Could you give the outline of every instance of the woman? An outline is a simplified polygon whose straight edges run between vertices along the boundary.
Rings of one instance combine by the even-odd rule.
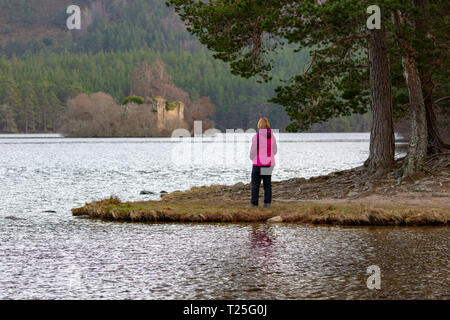
[[[277,144],[274,136],[270,128],[270,124],[267,118],[261,118],[258,122],[258,131],[253,138],[250,153],[250,158],[253,162],[253,166],[251,178],[252,195],[251,202],[248,206],[251,207],[257,207],[259,198],[259,187],[261,183],[263,179],[264,191],[264,203],[263,208],[269,208],[272,201],[272,196],[271,175],[276,162],[274,157],[277,152]]]

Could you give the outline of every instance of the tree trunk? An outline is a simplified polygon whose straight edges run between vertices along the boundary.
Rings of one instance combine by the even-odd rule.
[[[390,66],[387,50],[385,28],[378,30],[371,30],[369,40],[369,60],[371,87],[371,104],[372,122],[370,140],[370,154],[365,164],[372,173],[381,174],[390,169],[394,162],[394,153],[395,149],[394,142],[392,90]]]
[[[422,89],[426,113],[427,127],[428,134],[427,149],[427,154],[435,154],[444,152],[446,148],[448,150],[450,146],[443,141],[440,135],[433,106],[433,93],[434,89],[433,74],[433,56],[424,56],[420,61],[424,61],[421,72]],[[421,10],[420,16],[415,19],[415,28],[417,37],[424,40],[427,36],[428,31],[427,22],[428,18],[427,9],[428,4],[427,0],[414,0],[414,5]]]
[[[448,144],[443,141],[440,135],[437,123],[437,121],[433,106],[433,94],[432,96],[433,88],[429,88],[429,84],[423,84],[422,87],[423,87],[424,101],[426,113],[427,127],[428,134],[427,149],[427,154],[436,154],[446,152],[450,147]]]
[[[397,35],[398,44],[402,51],[402,61],[403,71],[408,90],[410,111],[410,139],[408,149],[408,153],[403,165],[403,178],[413,177],[416,172],[422,170],[427,150],[428,137],[426,113],[422,88],[422,83],[419,72],[416,57],[416,53],[410,42],[408,33],[400,31]],[[394,11],[394,22],[400,27],[406,24],[408,21],[407,17],[399,11]]]
[[[404,178],[413,176],[415,172],[423,169],[424,160],[427,150],[427,145],[428,141],[426,111],[423,96],[421,82],[415,58],[412,54],[412,50],[411,45],[407,47],[409,54],[402,57],[402,61],[404,73],[408,89],[410,106],[410,130],[411,130],[409,146],[403,169],[403,176]]]
[[[43,119],[43,130],[46,134],[47,130],[47,119],[45,107],[44,106]]]
[[[28,106],[25,106],[25,133],[28,133],[28,129],[29,123],[28,119],[29,113]]]
[[[55,103],[53,100],[52,107],[52,131],[54,134],[55,130],[55,126],[56,116],[56,110]]]

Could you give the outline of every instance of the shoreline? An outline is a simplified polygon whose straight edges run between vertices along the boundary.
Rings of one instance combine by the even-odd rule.
[[[163,195],[160,201],[121,202],[117,197],[88,203],[83,207],[72,209],[72,215],[107,221],[138,222],[150,223],[154,222],[237,223],[255,222],[262,223],[302,223],[350,226],[450,226],[450,156],[428,159],[426,169],[413,180],[401,181],[396,172],[401,164],[401,160],[397,161],[394,169],[380,177],[368,174],[363,167],[354,168],[308,179],[296,178],[273,183],[273,203],[270,209],[254,208],[246,208],[250,198],[250,185],[241,182],[232,186],[216,185],[205,187],[194,187],[187,191],[176,191]]]
[[[450,212],[442,208],[391,206],[375,206],[365,202],[337,203],[332,204],[312,202],[274,202],[270,209],[252,208],[245,208],[246,202],[214,201],[207,202],[195,200],[187,200],[175,202],[161,201],[121,202],[116,197],[104,200],[90,203],[80,208],[76,208],[71,211],[74,216],[86,216],[92,219],[106,221],[152,223],[281,223],[299,223],[346,226],[450,226]]]

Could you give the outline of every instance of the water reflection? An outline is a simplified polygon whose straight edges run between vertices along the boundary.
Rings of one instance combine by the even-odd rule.
[[[276,240],[276,236],[273,233],[270,225],[263,224],[261,225],[253,225],[251,230],[252,230],[250,237],[251,248],[267,248],[273,245],[274,241]]]
[[[249,259],[252,267],[257,268],[264,270],[264,273],[268,273],[272,272],[276,263],[276,255],[273,253],[277,250],[276,245],[276,236],[273,231],[271,225],[262,224],[257,225],[252,225],[251,229],[250,238],[250,244],[249,249],[250,257]]]

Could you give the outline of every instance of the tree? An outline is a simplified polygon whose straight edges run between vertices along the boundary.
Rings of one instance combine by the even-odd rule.
[[[185,119],[188,124],[192,125],[196,120],[200,120],[203,122],[202,125],[203,130],[208,130],[206,129],[214,128],[214,123],[211,119],[214,114],[214,106],[209,97],[202,97],[190,105],[189,108],[185,109]]]
[[[414,4],[417,9],[417,13],[414,19],[415,29],[415,34],[420,41],[420,45],[417,50],[419,70],[421,76],[422,88],[426,113],[428,137],[427,152],[430,154],[439,154],[450,148],[449,144],[444,141],[439,132],[436,114],[434,106],[436,101],[443,102],[449,99],[448,93],[450,89],[447,79],[449,78],[449,69],[444,67],[449,59],[449,52],[448,48],[449,38],[446,28],[446,18],[450,10],[450,5],[447,0],[446,2],[427,0],[414,0]],[[436,86],[439,77],[446,81]],[[439,97],[439,93],[444,94]]]
[[[395,10],[393,14],[395,22],[398,28],[398,41],[399,45],[402,50],[402,62],[406,83],[408,88],[411,123],[411,132],[408,153],[404,166],[403,176],[406,177],[412,176],[417,170],[422,170],[424,159],[426,154],[428,137],[427,136],[427,127],[426,116],[421,79],[419,73],[416,57],[416,52],[412,45],[411,40],[407,38],[411,33],[404,30],[406,26],[408,19],[404,13],[399,10]]]
[[[26,132],[31,129],[31,132],[35,130],[34,116],[36,104],[36,98],[34,90],[32,83],[28,81],[25,84],[22,90],[23,102],[23,114],[22,116],[24,120],[23,128],[22,129]]]
[[[24,114],[22,108],[21,109],[22,104],[20,92],[16,84],[12,78],[6,78],[1,81],[2,82],[2,86],[0,90],[0,103],[8,105],[8,112],[5,111],[8,116],[8,121],[11,125],[9,128],[15,127],[21,129],[21,127],[15,125],[22,123],[23,118],[22,117]],[[14,120],[14,124],[10,120],[11,114]]]
[[[51,124],[51,129],[54,133],[55,132],[57,127],[57,122],[59,118],[62,114],[63,108],[61,102],[52,89],[48,94],[48,98],[47,99],[49,107]]]
[[[1,105],[0,106],[0,132],[14,133],[18,132],[18,129],[14,120],[14,113],[13,108],[5,104]]]
[[[373,30],[370,32],[369,47],[369,62],[371,86],[372,123],[370,141],[370,155],[364,164],[372,170],[381,174],[384,170],[392,167],[394,158],[395,144],[393,125],[392,81],[391,79],[390,64],[387,51],[385,26],[382,26],[381,30]]]
[[[449,147],[440,137],[433,106],[434,84],[433,78],[441,72],[439,66],[448,60],[448,34],[440,29],[445,28],[445,19],[440,19],[447,17],[450,9],[448,2],[437,0],[411,0],[400,4],[395,4],[392,9],[394,24],[394,35],[400,50],[403,71],[409,96],[410,138],[408,153],[404,163],[403,172],[404,177],[413,176],[415,172],[422,170],[424,165],[424,160],[427,152],[437,154]],[[444,65],[444,73],[448,73]]]
[[[122,104],[125,105],[129,103],[135,103],[140,105],[144,103],[144,99],[141,97],[133,95],[131,95],[129,96],[123,100]]]

